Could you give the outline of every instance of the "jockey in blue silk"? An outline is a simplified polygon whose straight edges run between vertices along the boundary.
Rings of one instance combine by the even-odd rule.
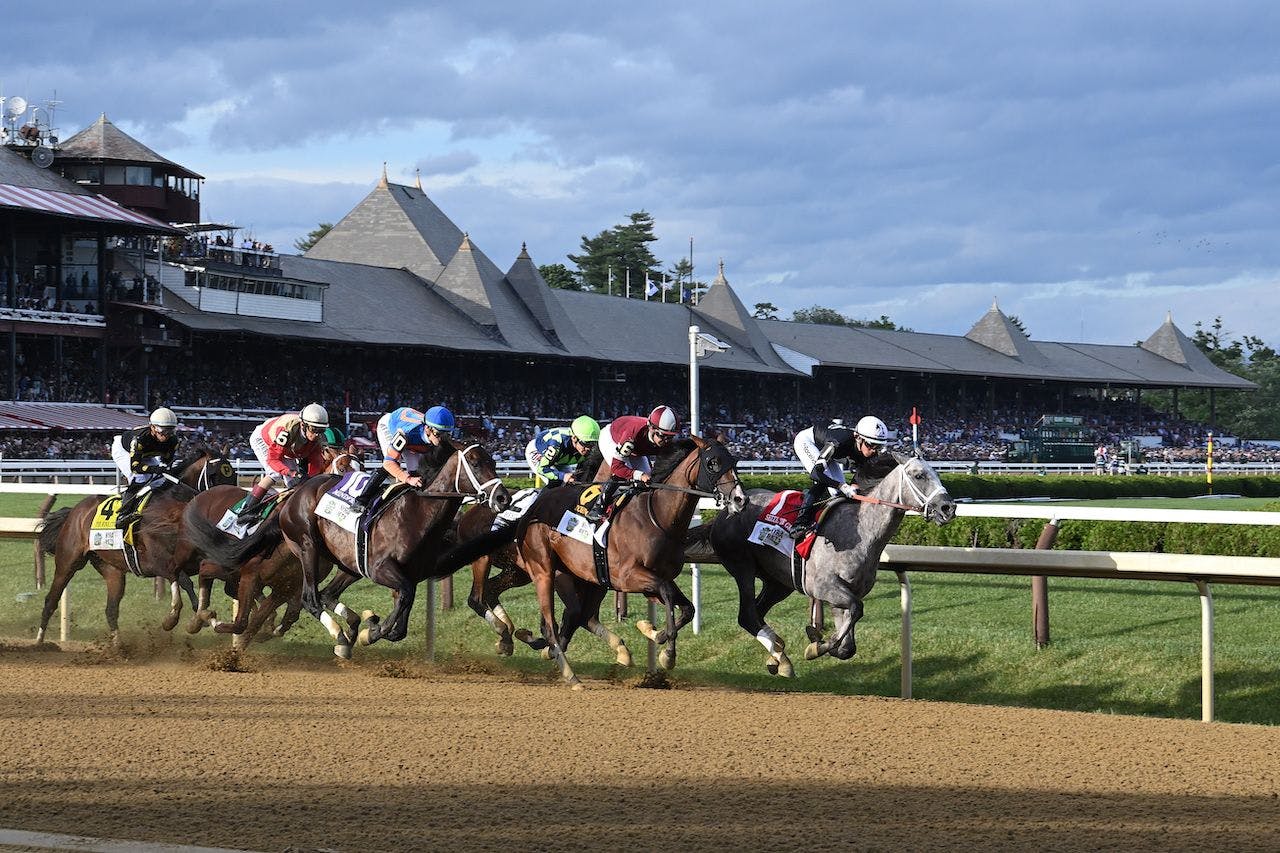
[[[376,435],[384,458],[381,467],[375,470],[364,490],[354,503],[357,509],[364,510],[388,477],[415,488],[422,488],[422,478],[416,474],[424,455],[433,448],[443,443],[456,427],[454,415],[443,406],[433,406],[424,413],[409,407],[402,407],[383,415],[377,423]]]
[[[598,442],[600,434],[600,425],[589,416],[583,415],[574,420],[570,427],[558,427],[539,432],[526,446],[525,458],[535,479],[535,486],[553,487],[576,481],[575,472]],[[590,471],[585,476],[592,476]]]

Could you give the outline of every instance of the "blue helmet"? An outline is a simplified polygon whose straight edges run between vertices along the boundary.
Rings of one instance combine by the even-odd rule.
[[[455,427],[455,419],[453,414],[446,408],[442,406],[434,406],[427,410],[424,417],[424,421],[427,426],[441,432],[451,432]]]

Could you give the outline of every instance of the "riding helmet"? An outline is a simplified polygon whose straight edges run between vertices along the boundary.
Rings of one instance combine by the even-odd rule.
[[[855,431],[859,437],[869,444],[876,445],[887,445],[889,441],[889,432],[883,421],[876,417],[867,415],[859,420]]]
[[[170,409],[166,407],[160,407],[153,411],[150,416],[149,421],[151,425],[159,428],[163,431],[171,431],[175,429],[178,421],[175,413]]]
[[[303,423],[317,429],[323,429],[329,427],[329,418],[327,410],[318,403],[311,403],[302,409],[300,417]]]
[[[675,412],[668,406],[660,405],[651,412],[648,419],[649,425],[657,432],[664,435],[676,435],[680,428],[680,422]]]
[[[427,426],[437,431],[446,433],[452,432],[455,427],[455,419],[453,414],[446,408],[442,406],[433,406],[427,410],[424,417],[424,421]]]
[[[573,421],[570,428],[572,436],[584,444],[594,443],[599,440],[601,429],[597,421],[584,414]]]

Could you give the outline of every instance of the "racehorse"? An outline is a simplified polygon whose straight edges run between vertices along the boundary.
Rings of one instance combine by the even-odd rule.
[[[162,623],[164,630],[171,630],[179,619],[182,607],[180,591],[186,592],[194,608],[197,602],[189,573],[195,567],[188,562],[178,562],[173,557],[182,538],[181,517],[184,506],[198,491],[215,485],[235,482],[235,472],[223,449],[201,446],[187,459],[172,468],[180,473],[175,483],[152,494],[135,526],[136,571],[128,565],[123,550],[92,550],[88,544],[91,524],[103,499],[101,495],[88,496],[73,506],[59,509],[46,516],[40,529],[39,540],[41,549],[55,557],[55,571],[43,607],[37,642],[43,642],[49,620],[66,586],[74,575],[89,561],[102,576],[107,586],[106,618],[111,641],[117,643],[119,604],[124,593],[126,574],[135,573],[140,577],[161,577],[171,583],[171,610]]]
[[[842,661],[856,654],[854,626],[863,614],[863,600],[875,583],[880,556],[909,509],[942,526],[955,517],[955,505],[933,469],[923,459],[885,452],[872,458],[868,475],[877,482],[857,501],[837,497],[820,524],[814,544],[797,580],[791,557],[770,546],[747,541],[773,492],[752,492],[750,508],[738,514],[718,516],[711,524],[694,530],[689,538],[688,559],[696,561],[710,547],[737,584],[739,593],[738,623],[770,652],[765,665],[770,672],[788,677],[795,673],[783,640],[764,620],[769,610],[796,590],[836,608],[835,638],[827,641],[816,628],[810,628],[806,658],[811,660],[827,653]],[[762,582],[759,594],[754,591],[757,578]]]
[[[519,562],[535,584],[542,616],[542,633],[566,683],[577,690],[583,686],[570,665],[563,649],[585,615],[596,613],[607,589],[640,593],[660,601],[666,608],[666,624],[660,631],[643,619],[635,627],[651,640],[665,646],[658,659],[663,668],[675,667],[677,631],[694,618],[694,606],[674,582],[682,567],[684,539],[699,497],[719,495],[733,513],[747,502],[735,472],[736,460],[721,443],[693,437],[673,443],[657,460],[649,483],[615,514],[609,526],[607,585],[599,583],[591,545],[557,531],[566,512],[572,512],[582,499],[583,487],[567,486],[543,492],[517,524],[461,543],[440,560],[443,575],[514,539]],[[579,606],[573,611],[566,609],[563,631],[556,623],[552,593],[556,573],[571,574]]]
[[[264,552],[260,550],[239,566],[226,567],[207,559],[202,544],[216,534],[216,523],[237,503],[246,496],[247,490],[234,486],[217,486],[195,496],[184,510],[184,524],[187,534],[180,546],[193,550],[200,558],[198,604],[187,628],[188,633],[197,633],[208,624],[216,633],[233,633],[233,646],[242,647],[252,637],[259,636],[259,631],[282,605],[287,607],[286,612],[278,625],[261,635],[261,640],[281,636],[294,624],[301,610],[302,577],[300,564],[289,549],[277,538],[271,547],[263,543]],[[212,584],[219,579],[226,584],[228,594],[237,599],[232,621],[218,620],[216,612],[208,608]],[[323,454],[328,464],[325,472],[342,474],[352,466],[354,456],[326,447]],[[264,598],[263,591],[269,588],[270,592]]]
[[[239,565],[258,548],[280,536],[303,567],[303,607],[323,623],[337,642],[335,650],[352,645],[353,638],[364,646],[380,639],[399,641],[407,635],[408,619],[420,581],[438,577],[436,559],[449,526],[464,498],[483,499],[495,512],[506,508],[511,497],[497,474],[493,459],[479,444],[463,444],[451,439],[424,455],[424,488],[400,491],[369,524],[365,572],[361,572],[356,535],[315,513],[318,503],[338,477],[315,476],[300,486],[254,534],[228,546],[224,540],[203,543],[208,558],[224,566]],[[385,621],[368,613],[368,624],[354,638],[351,633],[359,625],[335,596],[362,575],[393,591],[396,603]],[[321,596],[316,587],[328,572],[321,573],[321,565],[338,565],[347,575],[338,577]],[[333,618],[332,610],[346,625]]]

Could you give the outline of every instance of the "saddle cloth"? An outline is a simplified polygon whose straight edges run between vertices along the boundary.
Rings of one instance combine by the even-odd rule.
[[[798,543],[791,537],[791,530],[798,516],[804,493],[796,490],[784,490],[775,495],[763,509],[748,538],[749,542],[772,548],[789,557],[794,552],[803,560],[808,558],[820,524],[831,505],[823,507],[811,531]]]
[[[132,546],[135,531],[139,522],[135,521],[124,530],[117,529],[116,524],[119,510],[122,499],[122,495],[111,495],[100,503],[91,521],[88,537],[88,547],[93,550],[124,550],[126,542]],[[148,490],[134,508],[140,515],[149,502],[152,493]]]
[[[238,515],[249,499],[248,493],[237,501],[224,513],[220,521],[216,525],[218,529],[238,539],[243,539],[254,531],[262,521],[266,519],[276,507],[293,490],[287,489],[264,498],[254,517],[249,521],[242,523],[238,521]]]

